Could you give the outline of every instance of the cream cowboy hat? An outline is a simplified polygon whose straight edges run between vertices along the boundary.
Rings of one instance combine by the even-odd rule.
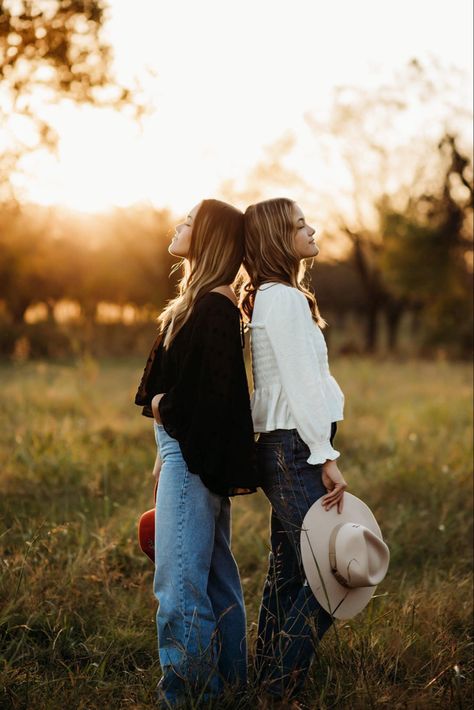
[[[350,493],[344,492],[344,510],[338,514],[336,505],[329,510],[325,510],[320,499],[311,506],[304,519],[301,531],[301,550],[303,566],[309,586],[322,607],[336,618],[347,619],[357,614],[367,605],[374,593],[377,585],[382,581],[387,572],[390,554],[374,515],[365,503]]]

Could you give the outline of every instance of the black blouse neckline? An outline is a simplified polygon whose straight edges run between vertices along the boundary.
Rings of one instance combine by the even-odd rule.
[[[216,291],[209,291],[202,295],[201,298],[203,298],[207,295],[215,295],[220,296],[228,301],[230,305],[240,313],[240,310],[238,306],[234,304],[232,300],[227,296],[226,295]]]

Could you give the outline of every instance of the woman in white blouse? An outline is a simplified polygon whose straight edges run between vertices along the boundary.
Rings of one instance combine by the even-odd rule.
[[[248,275],[241,307],[249,320],[254,388],[251,401],[254,430],[259,433],[257,452],[263,489],[271,504],[271,548],[268,571],[261,602],[255,664],[258,677],[268,694],[277,698],[292,697],[301,689],[314,656],[316,644],[334,621],[317,601],[307,584],[301,562],[299,538],[302,522],[307,511],[316,500],[322,497],[325,509],[335,506],[341,512],[346,484],[337,463],[340,453],[332,446],[337,422],[343,419],[344,395],[329,370],[326,343],[321,330],[326,324],[319,312],[314,294],[302,284],[307,260],[318,255],[314,229],[308,225],[299,206],[289,199],[279,198],[249,206],[245,213],[246,241],[244,264]]]

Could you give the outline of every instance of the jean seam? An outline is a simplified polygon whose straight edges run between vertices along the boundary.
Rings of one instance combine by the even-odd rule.
[[[297,461],[297,454],[299,442],[298,441],[298,433],[295,428],[292,432],[292,457],[291,461],[292,479],[292,488],[294,500],[299,516],[301,516],[301,508],[299,503],[298,496],[295,490],[295,483],[298,483],[300,489],[303,493],[306,504],[308,504],[308,499],[307,492],[303,485],[296,461]],[[296,549],[299,549],[298,544]]]
[[[189,636],[190,625],[188,622],[186,610],[186,603],[184,589],[184,562],[183,558],[185,554],[183,539],[184,516],[185,508],[185,497],[188,484],[188,478],[189,474],[186,466],[180,494],[180,519],[178,529],[178,543],[180,552],[179,557],[179,571],[180,575],[179,584],[179,589],[181,612],[183,616],[183,620],[185,632],[185,639]]]
[[[288,478],[289,487],[292,497],[292,502],[298,512],[298,516],[303,520],[304,516],[301,506],[301,497],[303,497],[306,509],[305,514],[310,506],[309,497],[308,492],[300,475],[296,461],[296,456],[299,443],[299,439],[297,429],[292,429],[288,449],[292,459],[289,461],[283,449],[284,465],[284,470]],[[299,527],[297,530],[296,525],[290,524],[288,532],[292,541],[298,563],[301,567],[301,552],[299,542]],[[280,497],[283,501],[285,498],[284,492],[285,488],[282,484],[279,469],[278,473]]]
[[[305,483],[304,476],[302,476],[296,466],[296,474],[300,488],[304,498],[306,505],[307,512],[311,506],[310,496],[309,496],[307,488]],[[306,513],[302,516],[303,520]]]

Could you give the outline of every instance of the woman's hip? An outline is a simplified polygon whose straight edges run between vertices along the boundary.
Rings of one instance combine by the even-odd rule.
[[[276,430],[261,435],[257,443],[257,460],[260,474],[263,482],[262,487],[274,508],[278,508],[278,513],[283,514],[282,508],[286,508],[286,513],[291,517],[304,515],[313,503],[326,493],[322,480],[322,464],[309,464],[307,460],[311,454],[309,448],[301,438],[296,429],[289,430]]]
[[[162,466],[158,485],[155,514],[155,593],[158,597],[164,593],[174,595],[177,588],[184,594],[188,594],[193,597],[192,591],[186,592],[188,586],[205,589],[206,584],[202,581],[208,579],[215,543],[216,531],[226,499],[209,491],[198,476],[190,472],[184,461],[178,464],[167,458]],[[230,536],[230,530],[226,531]]]
[[[184,463],[180,445],[178,441],[167,433],[163,425],[154,421],[154,431],[156,444],[160,454],[161,460],[172,459],[178,463],[181,461]]]

